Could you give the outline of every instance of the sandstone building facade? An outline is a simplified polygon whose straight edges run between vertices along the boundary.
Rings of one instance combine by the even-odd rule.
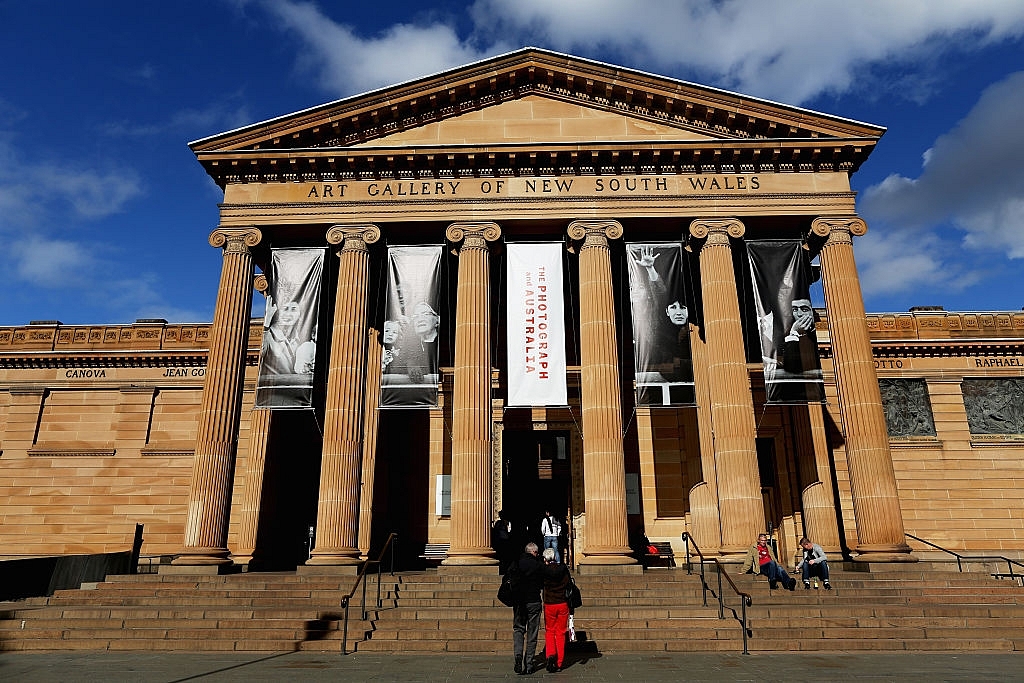
[[[1024,558],[1024,312],[865,314],[853,248],[868,226],[857,216],[849,180],[885,131],[879,127],[536,49],[526,49],[437,75],[307,110],[191,143],[200,163],[224,190],[221,218],[209,241],[224,256],[213,324],[184,325],[144,319],[129,325],[66,326],[54,321],[0,329],[0,557],[122,551],[138,522],[146,524],[144,554],[167,556],[179,570],[355,566],[395,531],[407,566],[414,565],[426,544],[448,544],[447,565],[493,564],[488,528],[500,509],[526,521],[545,505],[567,515],[577,565],[630,565],[634,537],[675,542],[688,531],[706,553],[735,557],[765,527],[775,528],[786,555],[806,533],[831,551],[869,562],[912,561],[932,553],[906,533],[957,551]],[[816,311],[816,330],[826,389],[825,403],[777,405],[766,402],[743,245],[751,239],[799,239],[818,261],[825,305]],[[635,404],[624,248],[625,240],[685,243],[701,311],[690,335],[697,406],[653,407]],[[272,247],[329,247],[313,411],[253,409],[263,325],[249,316]],[[519,241],[564,244],[568,401],[565,407],[507,407],[508,370],[503,339],[505,244]],[[385,247],[444,244],[438,407],[382,410],[379,405]]]

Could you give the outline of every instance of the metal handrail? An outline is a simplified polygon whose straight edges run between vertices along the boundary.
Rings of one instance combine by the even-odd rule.
[[[997,574],[1000,576],[1007,576],[1012,579],[1020,578],[1024,579],[1024,573],[1015,573],[1012,567],[1017,566],[1024,569],[1024,563],[1003,556],[971,555],[963,555],[911,534],[905,533],[906,537],[924,544],[930,547],[954,556],[957,560],[958,572],[964,572],[962,561],[1006,561],[1008,569],[1008,574]],[[994,572],[993,576],[997,576]]]
[[[748,632],[747,607],[752,605],[752,599],[749,594],[739,590],[730,576],[726,573],[724,564],[717,558],[712,558],[717,568],[719,588],[718,592],[719,598],[719,618],[724,620],[724,602],[722,594],[722,584],[721,580],[724,575],[728,583],[735,593],[741,598],[742,614],[741,624],[743,633],[743,654],[749,654],[748,647]]]
[[[719,606],[719,618],[724,619],[725,606],[724,601],[722,579],[723,574],[732,589],[741,599],[741,623],[743,638],[743,654],[749,654],[748,645],[749,628],[747,618],[747,607],[752,605],[752,599],[749,594],[739,590],[729,575],[725,572],[725,568],[718,558],[713,558],[709,561],[705,559],[702,553],[690,534],[684,532],[680,535],[684,543],[687,568],[687,573],[692,575],[689,547],[691,543],[700,559],[700,573],[702,586],[704,593],[704,606],[707,606],[706,595],[708,589],[704,571],[704,563],[711,562],[715,563],[718,576],[718,588],[717,595]]]
[[[703,606],[707,608],[707,598],[708,586],[705,577],[704,564],[706,560],[696,543],[688,532],[682,532],[681,537],[684,543],[685,559],[687,570],[687,574],[692,576],[692,567],[690,559],[690,545],[692,544],[695,551],[700,560],[700,575],[702,587]]]
[[[367,621],[368,613],[366,607],[366,584],[364,580],[368,567],[375,564],[377,568],[377,596],[376,605],[378,610],[382,607],[381,588],[382,560],[389,547],[391,551],[390,562],[390,575],[394,577],[394,558],[398,535],[392,532],[388,537],[376,560],[368,560],[364,563],[350,592],[340,598],[344,609],[342,654],[347,656],[347,635],[349,619],[349,608],[351,600],[361,583],[362,585],[361,621]]]

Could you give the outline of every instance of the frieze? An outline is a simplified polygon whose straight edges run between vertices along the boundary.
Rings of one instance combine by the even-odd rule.
[[[1024,435],[1024,378],[970,379],[965,378],[961,385],[971,435]]]
[[[346,204],[424,201],[444,202],[471,199],[516,199],[591,198],[640,196],[665,198],[734,195],[766,195],[794,193],[837,193],[850,192],[846,174],[816,173],[785,175],[741,173],[699,173],[683,175],[649,174],[481,177],[455,177],[443,179],[390,179],[303,183],[285,182],[268,182],[260,184],[230,184],[226,190],[225,204],[269,204],[324,203]]]

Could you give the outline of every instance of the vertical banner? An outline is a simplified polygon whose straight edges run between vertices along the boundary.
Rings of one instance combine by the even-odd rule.
[[[689,314],[682,265],[682,248],[680,243],[633,243],[626,245],[634,341],[634,364],[637,405],[651,406],[695,405],[695,395],[689,333]]]
[[[811,268],[807,254],[799,240],[765,240],[747,242],[758,327],[763,360],[767,403],[791,403],[820,402],[824,400],[824,388],[814,324],[814,314],[810,299]]]
[[[567,406],[563,279],[562,274],[562,243],[557,243],[507,244],[507,304],[508,406]]]
[[[388,283],[386,317],[382,337],[383,349],[381,365],[382,381],[379,407],[433,407],[437,405],[439,376],[438,363],[438,336],[440,331],[439,294],[441,246],[388,247]]]
[[[255,408],[288,409],[311,407],[321,286],[325,249],[273,249],[267,274],[268,284],[263,340],[255,401]]]

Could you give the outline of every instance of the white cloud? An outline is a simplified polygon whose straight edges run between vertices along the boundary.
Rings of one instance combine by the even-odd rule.
[[[696,74],[713,80],[717,85],[792,103],[804,102],[824,92],[842,93],[850,89],[859,74],[873,65],[904,61],[924,64],[945,50],[976,48],[1024,34],[1024,3],[1014,0],[979,2],[975,0],[858,0],[763,0],[755,3],[744,0],[646,0],[641,5],[632,0],[478,0],[472,10],[479,31],[497,31],[527,40],[541,41],[560,50],[590,53],[596,48],[611,50],[631,64],[641,63],[657,69]]]
[[[265,5],[287,28],[296,33],[305,41],[308,51],[300,55],[300,62],[304,68],[315,73],[325,89],[337,95],[347,95],[427,75],[510,49],[501,46],[501,41],[492,40],[488,49],[479,51],[468,41],[461,40],[453,27],[443,23],[432,23],[424,25],[395,24],[379,35],[372,37],[360,37],[348,26],[334,22],[314,4],[289,0],[268,0]]]
[[[35,286],[50,288],[60,288],[77,284],[84,272],[94,266],[94,259],[85,246],[71,241],[33,236],[26,239],[16,240],[8,245],[8,257],[12,259],[11,267],[16,277]]]
[[[306,43],[299,63],[317,76],[325,89],[337,95],[347,95],[439,71],[529,44],[590,56],[610,54],[623,63],[713,83],[719,86],[791,103],[802,103],[824,93],[842,93],[854,88],[859,79],[869,83],[872,93],[887,88],[913,99],[923,99],[939,80],[928,66],[943,54],[975,49],[1024,35],[1024,4],[1016,0],[897,0],[761,0],[644,0],[478,0],[467,10],[474,29],[469,37],[460,37],[451,23],[395,24],[376,36],[358,36],[352,28],[332,20],[315,3],[296,0],[263,0],[262,5]],[[900,66],[917,66],[908,73],[890,73],[888,86],[871,75],[873,69]],[[240,8],[252,3],[234,0]]]
[[[921,174],[914,179],[894,174],[866,190],[861,198],[860,209],[867,219],[908,230],[950,224],[963,233],[963,245],[976,249],[1004,251],[1009,258],[1024,258],[1024,171],[1018,162],[1024,153],[1024,130],[1020,125],[1024,104],[1024,72],[1017,72],[986,89],[969,113],[950,131],[939,137],[923,157]]]

